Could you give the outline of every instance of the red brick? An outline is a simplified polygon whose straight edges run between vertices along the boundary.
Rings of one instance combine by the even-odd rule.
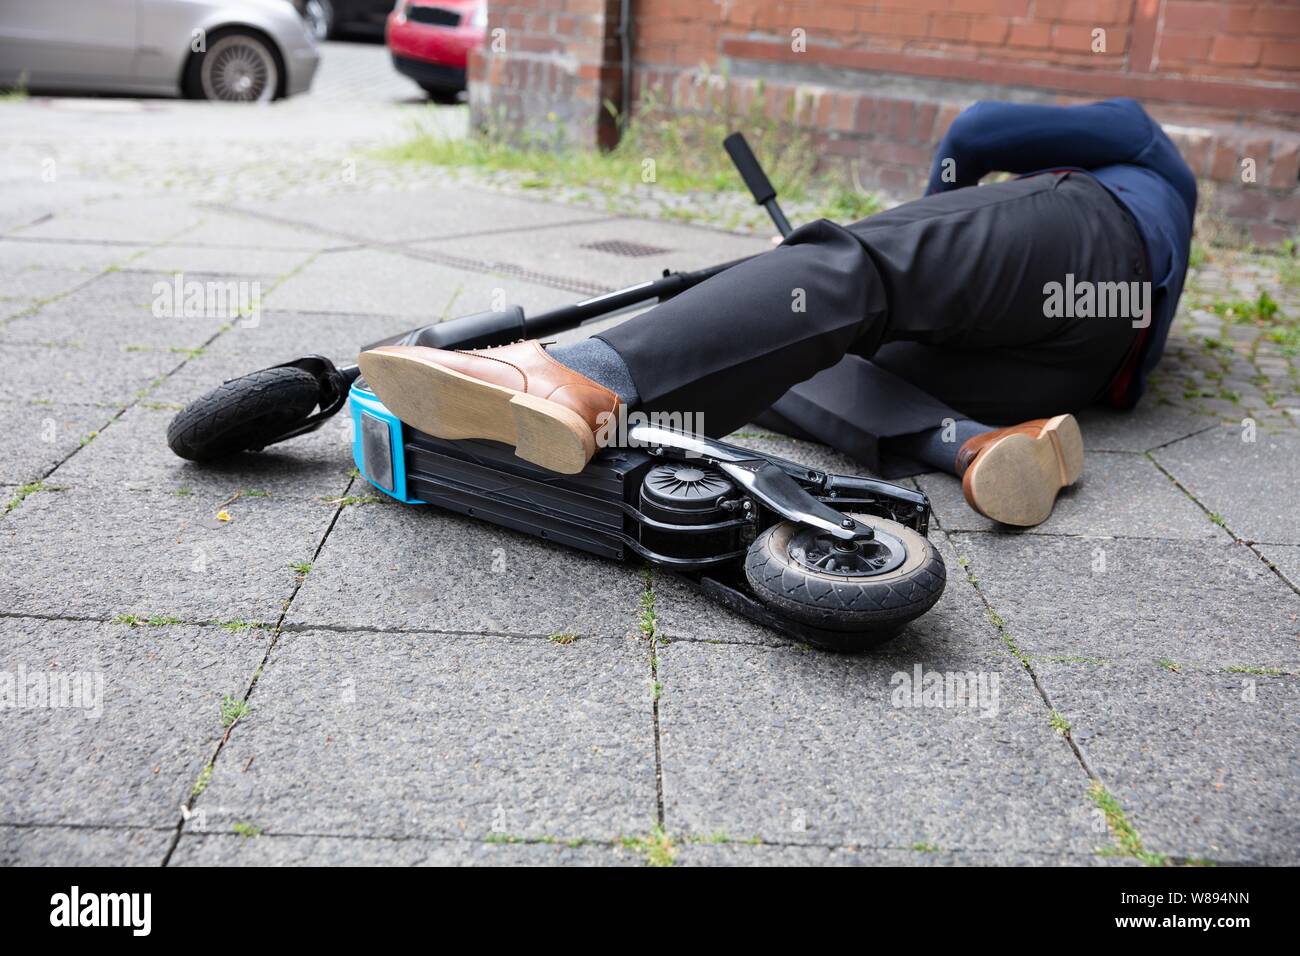
[[[954,12],[995,16],[1016,17],[1024,17],[1029,15],[1029,0],[952,0],[950,8]]]
[[[1031,21],[1022,23],[1011,23],[1007,42],[1008,46],[1017,47],[1048,48],[1051,44],[1051,24]]]
[[[1211,36],[1197,36],[1172,34],[1158,37],[1157,56],[1159,64],[1172,63],[1204,62],[1208,58],[1212,40]]]
[[[1293,1],[1289,6],[1261,6],[1253,9],[1250,24],[1250,32],[1279,37],[1300,36],[1300,5]]]
[[[978,43],[1003,44],[1008,35],[1010,25],[1007,19],[999,17],[987,17],[975,20],[970,25],[968,35],[969,40]]]
[[[1093,41],[1091,28],[1084,26],[1057,24],[1052,28],[1051,45],[1053,49],[1091,54]],[[1111,49],[1108,36],[1107,51]]]
[[[1271,210],[1271,217],[1274,221],[1293,224],[1300,224],[1300,196],[1293,196],[1275,201]]]
[[[1221,35],[1214,37],[1210,59],[1212,63],[1229,65],[1250,66],[1258,63],[1262,52],[1262,42],[1256,38]]]
[[[1270,68],[1289,70],[1300,70],[1300,40],[1266,40],[1263,45],[1262,60],[1263,65]]]
[[[1271,168],[1268,183],[1270,187],[1277,189],[1295,189],[1300,178],[1300,141],[1279,142],[1274,145]]]
[[[1232,182],[1238,178],[1239,164],[1239,158],[1237,150],[1231,144],[1217,139],[1213,147],[1211,166],[1209,170],[1210,179],[1221,182]]]
[[[1164,31],[1199,32],[1204,29],[1217,29],[1217,15],[1210,5],[1192,0],[1167,0],[1163,8],[1162,21]]]
[[[963,17],[956,17],[947,13],[937,13],[930,16],[927,32],[930,37],[948,40],[963,40],[967,38],[970,21]]]
[[[1280,225],[1269,223],[1249,223],[1246,227],[1250,239],[1256,246],[1272,246],[1292,237],[1293,228],[1286,225]]]

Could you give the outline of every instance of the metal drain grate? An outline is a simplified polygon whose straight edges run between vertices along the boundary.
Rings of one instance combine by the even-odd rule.
[[[672,251],[668,249],[625,240],[611,239],[582,244],[581,248],[604,252],[614,255],[626,257],[644,257],[662,254]]]

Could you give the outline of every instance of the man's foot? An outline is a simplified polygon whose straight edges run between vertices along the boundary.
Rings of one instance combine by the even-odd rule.
[[[1035,526],[1050,517],[1058,492],[1078,479],[1083,469],[1083,442],[1077,422],[1072,415],[1067,414],[1048,419],[1039,419],[973,436],[962,445],[957,454],[956,464],[967,502],[976,511],[996,521],[1015,526]]]
[[[448,351],[416,346],[384,346],[361,353],[358,360],[362,376],[386,407],[402,421],[420,431],[445,439],[486,439],[515,446],[517,456],[543,468],[563,474],[576,474],[584,468],[597,448],[595,437],[602,414],[617,414],[620,399],[608,389],[552,359],[536,340],[499,347],[468,351]]]

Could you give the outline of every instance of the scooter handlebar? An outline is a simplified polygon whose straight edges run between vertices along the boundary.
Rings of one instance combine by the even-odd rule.
[[[749,146],[742,133],[733,132],[724,139],[723,145],[758,205],[765,205],[776,197],[776,191]]]

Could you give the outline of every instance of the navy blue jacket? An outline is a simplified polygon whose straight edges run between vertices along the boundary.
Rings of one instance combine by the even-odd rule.
[[[1135,99],[1121,98],[1086,105],[1066,106],[978,102],[956,117],[937,150],[926,194],[974,185],[986,174],[996,171],[1024,174],[1063,169],[1085,170],[1107,188],[1132,215],[1147,248],[1152,283],[1152,321],[1143,338],[1133,375],[1111,400],[1125,408],[1135,403],[1145,387],[1145,377],[1159,361],[1185,280],[1197,194],[1195,177],[1172,142]],[[944,182],[945,158],[956,161],[948,166],[955,181]]]

